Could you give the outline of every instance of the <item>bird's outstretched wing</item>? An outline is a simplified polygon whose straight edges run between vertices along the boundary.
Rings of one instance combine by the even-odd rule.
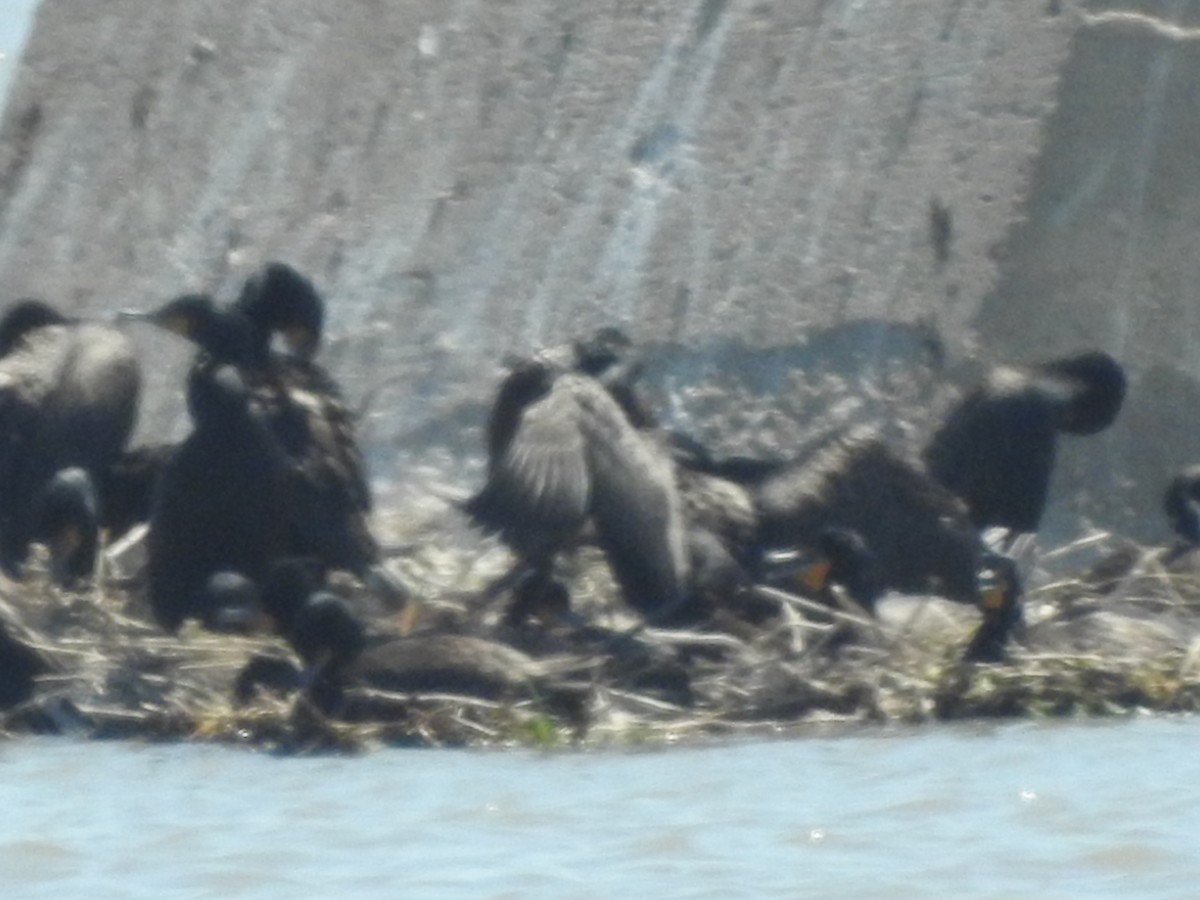
[[[661,618],[676,610],[687,594],[688,563],[683,516],[671,462],[662,450],[634,427],[625,412],[602,385],[590,378],[568,375],[561,380],[569,383],[579,411],[578,417],[592,483],[591,512],[599,543],[605,550],[614,573],[623,588],[627,601],[649,618]]]
[[[467,504],[467,509],[483,527],[499,531],[520,552],[530,552],[550,542],[566,543],[586,520],[591,494],[591,482],[577,400],[569,378],[557,381],[548,392],[516,412],[504,443],[496,447],[489,464],[488,482],[480,493]]]

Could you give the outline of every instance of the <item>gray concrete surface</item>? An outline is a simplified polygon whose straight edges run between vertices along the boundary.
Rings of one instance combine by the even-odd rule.
[[[1089,344],[1110,349],[1129,361],[1135,385],[1127,413],[1113,433],[1067,447],[1048,530],[1065,537],[1086,521],[1162,539],[1157,493],[1173,465],[1200,457],[1200,436],[1189,420],[1200,392],[1199,314],[1188,289],[1200,258],[1189,245],[1200,210],[1197,3],[1087,4],[982,0],[594,0],[272,0],[43,0],[0,130],[0,270],[6,298],[35,293],[93,315],[203,287],[227,297],[260,261],[283,257],[311,274],[331,299],[328,363],[354,397],[371,397],[366,426],[379,487],[410,480],[416,463],[474,456],[499,357],[611,321],[623,322],[657,354],[652,376],[669,417],[732,447],[781,446],[841,422],[886,416],[900,439],[917,440],[955,378],[971,372],[970,360],[1032,359]],[[183,429],[179,381],[188,352],[165,336],[137,334],[152,369],[142,435]],[[950,213],[950,240],[939,250],[930,226],[933,203]]]

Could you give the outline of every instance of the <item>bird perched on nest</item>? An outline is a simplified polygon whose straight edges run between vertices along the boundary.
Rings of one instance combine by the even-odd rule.
[[[1163,497],[1163,508],[1169,524],[1181,542],[1181,548],[1192,548],[1200,546],[1200,465],[1191,465],[1177,472],[1168,485]]]
[[[101,522],[100,499],[92,478],[83,468],[69,467],[58,472],[43,486],[35,502],[33,538],[47,546],[50,554],[50,574],[56,583],[67,586],[86,580],[93,574],[100,541]]]
[[[1200,465],[1191,465],[1179,470],[1170,480],[1163,494],[1162,507],[1168,523],[1175,535],[1175,540],[1167,546],[1144,546],[1130,539],[1121,538],[1078,579],[1077,587],[1087,594],[1133,594],[1143,601],[1156,600],[1166,608],[1182,601],[1193,603],[1200,599]]]
[[[884,590],[880,582],[876,556],[857,532],[841,528],[827,528],[820,532],[809,546],[770,553],[764,559],[762,569],[767,582],[792,587],[798,585],[816,600],[831,608],[839,605],[832,590],[836,587],[844,591],[846,596],[865,612],[873,614]]]
[[[632,383],[615,365],[624,349],[615,330],[605,330],[588,340],[515,362],[497,392],[487,427],[488,472],[486,485],[463,507],[481,528],[500,535],[535,579],[553,580],[555,557],[581,540],[585,527],[590,524],[628,603],[650,620],[664,619],[680,609],[688,597],[689,562],[685,524],[670,459],[640,432],[610,387]]]
[[[123,312],[121,318],[147,321],[192,340],[201,350],[196,367],[226,363],[236,366],[249,392],[252,411],[269,427],[294,473],[289,500],[290,552],[318,557],[331,567],[349,570],[399,600],[405,589],[380,567],[380,550],[368,526],[371,497],[363,459],[355,437],[354,419],[333,379],[313,358],[320,342],[325,306],[311,282],[285,263],[272,263],[248,280],[236,302],[221,307],[206,295],[184,295],[151,312]],[[288,355],[271,352],[273,335],[280,334],[291,351]]]
[[[91,471],[75,465],[62,469],[40,487],[34,499],[31,538],[48,547],[51,578],[61,586],[71,587],[90,579],[95,572],[98,553],[102,544],[121,536],[138,524],[148,522],[159,479],[176,449],[174,444],[153,444],[125,450],[113,462]]]
[[[495,699],[528,692],[533,683],[551,670],[511,647],[477,637],[449,632],[400,637],[370,630],[346,601],[325,587],[320,566],[310,559],[293,557],[274,561],[261,584],[262,607],[274,618],[281,633],[306,667],[289,687],[305,688],[318,707],[329,714],[343,711],[343,698],[346,688],[361,687],[400,692],[452,692]],[[238,685],[243,696],[251,692],[245,683]]]
[[[1115,591],[1101,595],[1076,595],[1068,590],[1059,597],[1050,594],[1035,621],[1027,622],[1023,610],[1023,588],[1015,565],[1007,557],[991,556],[988,560],[990,571],[985,589],[984,619],[965,659],[994,663],[1005,659],[1010,638],[1015,636],[1023,647],[1034,653],[1089,654],[1109,659],[1132,658],[1160,658],[1169,655],[1192,655],[1200,634],[1200,623],[1192,606],[1176,597],[1169,603],[1157,602],[1142,591],[1122,592]]]
[[[889,591],[881,587],[877,556],[859,534],[849,529],[831,528],[822,532],[812,544],[797,552],[770,554],[764,561],[763,577],[768,584],[815,599],[805,609],[827,628],[806,650],[836,656],[846,647],[859,644],[918,645],[926,642],[940,644],[944,638],[971,633],[960,656],[965,662],[996,662],[1004,659],[1009,636],[1023,623],[1022,588],[1017,566],[1011,558],[992,552],[982,553],[977,578],[977,609],[973,611],[963,604],[936,594]],[[782,597],[790,605],[798,605],[795,598]],[[821,605],[832,611],[825,617]]]
[[[891,448],[869,427],[860,427],[834,439],[803,463],[786,466],[761,482],[755,491],[760,540],[769,545],[809,545],[830,528],[858,533],[875,554],[880,586],[907,592],[933,591],[955,601],[974,603],[978,600],[977,581],[982,545],[961,503],[904,456]]]
[[[1023,588],[1016,562],[1007,556],[996,554],[988,554],[984,572],[987,582],[982,593],[983,620],[973,635],[962,657],[966,662],[998,662],[1004,660],[1008,641],[1011,635],[1024,621],[1023,598]]]
[[[953,407],[924,450],[924,458],[931,475],[967,503],[975,527],[1002,526],[1013,534],[1038,530],[1055,460],[1058,433],[1090,435],[1109,427],[1119,413],[1127,387],[1123,367],[1105,352],[1088,351],[1026,368],[998,367]]]
[[[270,562],[288,551],[292,470],[274,434],[251,408],[250,393],[235,368],[225,365],[193,367],[188,377],[188,407],[194,426],[163,472],[151,517],[147,543],[147,576],[150,607],[157,621],[167,630],[176,630],[186,618],[195,617],[208,624],[214,622],[218,611],[207,604],[209,580],[218,572],[234,572],[256,581],[263,577]]]
[[[39,496],[58,471],[75,466],[92,476],[119,457],[135,423],[141,383],[140,368],[130,343],[122,333],[105,325],[69,319],[42,301],[22,300],[11,306],[0,320],[0,563],[9,574],[18,574],[34,532]]]
[[[107,531],[111,539],[121,536],[135,526],[149,520],[159,479],[177,448],[178,443],[155,443],[139,445],[126,449],[115,460],[95,474],[95,488],[99,502],[100,516],[99,525]]]
[[[864,425],[832,439],[804,459],[788,462],[739,459],[731,466],[694,447],[675,455],[684,481],[701,478],[703,487],[689,488],[690,514],[713,530],[726,534],[732,546],[740,547],[744,566],[761,574],[760,556],[765,549],[784,547],[815,549],[833,533],[853,533],[871,549],[878,588],[917,593],[932,591],[959,602],[974,603],[978,600],[977,577],[983,546],[960,501],[925,474],[921,467],[887,445],[873,429]],[[699,498],[710,497],[718,485],[727,499],[698,510]],[[749,514],[729,491],[729,485],[739,486],[751,503]],[[724,526],[709,518],[714,515],[725,520]]]

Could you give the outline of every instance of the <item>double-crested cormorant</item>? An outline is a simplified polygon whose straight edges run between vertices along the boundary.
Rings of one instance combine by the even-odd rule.
[[[573,353],[575,370],[598,380],[625,412],[634,428],[648,429],[657,427],[657,419],[638,387],[643,370],[643,361],[636,351],[632,340],[621,328],[606,326],[572,342],[568,352]]]
[[[1180,603],[1178,593],[1163,603],[1146,602],[1153,597],[1154,585],[1149,590],[1113,591],[1100,595],[1066,596],[1054,611],[1029,624],[1024,618],[1022,586],[1015,565],[1007,557],[989,556],[984,580],[984,619],[964,658],[970,661],[991,662],[1004,661],[1010,637],[1016,636],[1020,645],[1035,653],[1099,654],[1109,657],[1157,658],[1166,654],[1183,655],[1190,652],[1200,634],[1195,617]]]
[[[399,637],[371,632],[347,602],[324,586],[322,568],[311,559],[293,557],[276,561],[265,576],[261,592],[263,608],[277,621],[279,630],[306,667],[297,681],[324,712],[339,713],[346,688],[362,687],[399,692],[452,692],[495,698],[520,690],[529,680],[542,674],[537,663],[526,655],[510,647],[476,637],[458,634],[430,634]]]
[[[977,527],[1002,526],[1015,533],[1036,531],[1042,517],[1056,453],[1056,439],[1059,432],[1086,435],[1106,429],[1116,418],[1123,401],[1127,381],[1122,366],[1106,353],[1092,350],[1024,369],[1004,367],[992,371],[982,384],[966,395],[950,412],[925,449],[924,456],[930,474],[967,503],[972,521]]]
[[[777,466],[772,474],[756,472],[752,492],[759,521],[757,539],[760,547],[814,547],[831,531],[851,532],[860,536],[875,556],[879,586],[912,593],[935,592],[958,602],[977,603],[977,573],[983,548],[961,502],[933,480],[916,465],[884,443],[872,429],[863,426],[835,439],[805,460]]]
[[[877,558],[868,544],[854,530],[826,529],[798,559],[775,564],[778,571],[792,582],[801,581],[804,591],[832,608],[842,605],[832,593],[832,587],[837,586],[867,612],[892,626],[896,625],[898,615],[906,633],[916,615],[913,604],[946,603],[943,598],[886,595],[879,583]],[[982,555],[977,576],[979,608],[983,617],[963,652],[964,661],[993,662],[1003,659],[1009,635],[1022,621],[1022,594],[1020,578],[1014,560],[994,553]],[[856,638],[857,626],[844,627],[821,642],[826,650],[835,649]]]
[[[324,305],[310,282],[285,263],[271,263],[248,281],[237,302],[223,307],[204,295],[184,295],[149,313],[124,313],[122,317],[147,320],[194,341],[202,351],[197,366],[220,362],[236,365],[249,390],[253,410],[270,428],[297,476],[291,480],[289,550],[296,555],[316,555],[332,568],[347,569],[397,595],[405,591],[379,567],[380,550],[368,527],[371,498],[364,462],[355,438],[354,420],[334,380],[312,359],[320,340]],[[279,333],[294,351],[286,355],[271,352],[272,335]]]
[[[1171,528],[1187,547],[1200,546],[1200,465],[1193,465],[1185,468],[1177,473],[1170,482],[1163,497],[1163,508]]]
[[[51,575],[59,585],[68,586],[88,579],[94,573],[102,532],[111,540],[122,535],[136,524],[149,521],[158,480],[177,445],[143,445],[126,451],[115,460],[93,472],[74,466],[61,470],[42,486],[35,500],[31,538],[46,545],[49,550]]]
[[[301,682],[323,708],[331,710],[340,696],[346,669],[353,664],[368,645],[367,629],[345,601],[325,587],[325,569],[316,559],[301,557],[287,557],[273,562],[264,578],[261,593],[262,606],[275,622],[277,629],[293,648],[306,667]]]
[[[33,536],[38,498],[55,474],[76,466],[92,477],[119,457],[135,422],[141,379],[139,366],[128,339],[118,331],[102,324],[70,320],[39,300],[23,300],[9,308],[0,320],[0,564],[10,573],[18,572]]]
[[[67,585],[90,578],[94,570],[99,543],[100,521],[100,500],[91,476],[82,468],[70,467],[55,474],[44,486],[35,502],[33,538],[45,544],[49,549],[51,575],[58,584]]]
[[[246,316],[253,330],[252,343],[257,348],[267,347],[273,333],[280,334],[295,358],[307,361],[314,359],[323,335],[325,309],[323,300],[310,280],[285,263],[271,262],[247,279],[240,294],[232,307]]]
[[[147,570],[150,604],[156,618],[165,629],[176,630],[186,617],[196,617],[205,622],[215,621],[217,610],[209,607],[207,586],[213,574],[230,570],[258,582],[270,561],[286,553],[289,545],[290,495],[289,484],[295,476],[274,435],[251,409],[249,392],[233,366],[194,366],[188,377],[188,403],[194,427],[163,472],[150,521]]]
[[[987,554],[982,574],[981,603],[983,618],[963,654],[964,662],[999,662],[1005,658],[1008,640],[1013,631],[1024,621],[1023,610],[1023,589],[1016,563],[1009,557],[997,554]]]
[[[149,521],[159,480],[177,449],[178,443],[155,443],[135,446],[124,451],[113,461],[95,474],[96,490],[99,498],[100,524],[107,532],[110,540],[115,540],[138,524]]]
[[[853,531],[841,528],[828,528],[820,532],[810,547],[793,549],[763,558],[763,574],[769,582],[782,581],[789,587],[797,585],[816,599],[832,607],[837,605],[830,589],[836,585],[867,612],[872,614],[883,590],[879,580],[877,559],[861,536]]]
[[[524,565],[550,578],[556,554],[577,542],[589,521],[628,602],[649,619],[666,619],[683,604],[688,594],[689,562],[684,520],[670,459],[639,430],[602,381],[607,366],[595,367],[597,376],[582,371],[578,350],[574,358],[559,362],[546,355],[518,362],[500,386],[487,427],[488,473],[486,485],[464,507],[481,527],[500,534]]]

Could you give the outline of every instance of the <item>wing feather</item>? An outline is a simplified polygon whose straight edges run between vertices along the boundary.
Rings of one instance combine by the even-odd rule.
[[[580,431],[585,441],[588,464],[593,484],[591,511],[598,539],[630,604],[649,617],[662,617],[677,608],[686,597],[688,572],[683,515],[669,458],[632,425],[624,411],[601,384],[589,378],[571,376],[570,382],[579,410]]]

